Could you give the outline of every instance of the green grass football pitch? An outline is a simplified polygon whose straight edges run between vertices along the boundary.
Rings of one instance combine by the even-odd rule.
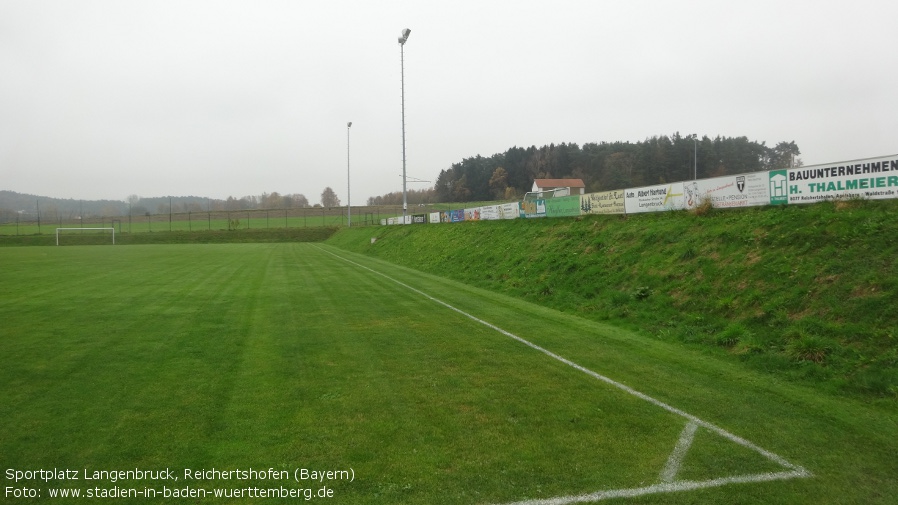
[[[760,377],[706,357],[582,319],[319,244],[261,244],[55,247],[10,248],[0,251],[5,270],[0,288],[0,459],[6,501],[56,503],[54,489],[75,489],[127,503],[297,503],[309,489],[325,503],[500,504],[516,502],[558,504],[604,500],[647,503],[794,503],[819,501],[820,480],[809,461],[832,473],[846,464],[799,448],[809,426],[797,404],[811,400],[780,401],[784,390],[770,390]],[[169,470],[178,481],[134,472]],[[237,501],[214,497],[215,490],[239,493]],[[878,487],[876,475],[857,486]],[[270,498],[293,489],[292,498]]]

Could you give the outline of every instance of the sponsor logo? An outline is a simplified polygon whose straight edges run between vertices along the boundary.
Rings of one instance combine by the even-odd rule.
[[[776,170],[769,172],[770,198],[771,205],[788,204],[787,170]]]

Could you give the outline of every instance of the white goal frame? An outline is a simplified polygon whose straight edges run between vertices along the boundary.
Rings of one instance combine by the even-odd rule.
[[[552,188],[554,189],[549,189],[527,192],[522,199],[524,201],[542,200],[560,197],[571,196],[576,196],[571,194],[570,188]]]
[[[56,245],[59,246],[59,234],[60,230],[112,230],[112,244],[115,245],[115,227],[101,227],[69,228],[64,227],[62,228],[56,228]]]

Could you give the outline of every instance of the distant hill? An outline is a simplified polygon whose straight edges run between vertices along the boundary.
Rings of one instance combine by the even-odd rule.
[[[82,216],[86,218],[103,217],[120,217],[130,215],[161,214],[228,210],[302,208],[310,206],[308,199],[302,194],[280,194],[276,192],[239,198],[229,197],[225,200],[196,196],[129,197],[129,201],[121,200],[82,200],[54,198],[5,190],[0,190],[0,223],[7,223],[19,220],[37,221],[38,211],[42,220],[70,220]]]
[[[12,191],[0,190],[0,220],[8,221],[10,216],[17,214],[31,218],[37,215],[38,208],[42,216],[54,216],[58,214],[65,218],[72,218],[84,214],[85,216],[102,215],[106,216],[127,214],[128,205],[125,201],[103,200],[82,200],[54,198],[29,194],[18,193]]]
[[[4,190],[0,190],[0,222],[14,221],[16,216],[29,220],[36,219],[39,210],[41,217],[48,219],[73,219],[79,216],[90,217],[101,216],[108,217],[129,215],[129,203],[122,200],[82,200],[55,198]],[[164,213],[169,211],[169,205],[176,212],[188,209],[207,209],[210,201],[216,204],[223,201],[194,196],[170,197],[161,197],[139,198],[131,206],[131,212],[135,215],[142,215],[146,213]]]

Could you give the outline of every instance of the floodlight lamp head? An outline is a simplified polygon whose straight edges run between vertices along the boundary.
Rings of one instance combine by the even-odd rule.
[[[405,45],[404,44],[407,40],[410,34],[410,29],[407,28],[402,31],[402,35],[398,40],[401,45]]]
[[[347,128],[351,127],[352,126],[352,122],[348,122],[347,124]]]

